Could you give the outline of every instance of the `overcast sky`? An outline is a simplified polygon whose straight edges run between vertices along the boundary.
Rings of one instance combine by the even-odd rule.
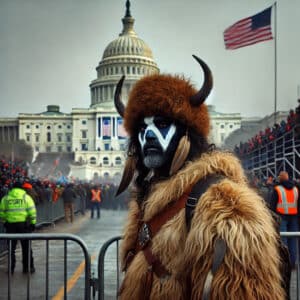
[[[38,113],[46,110],[48,104],[59,104],[62,112],[70,113],[72,108],[87,108],[91,104],[89,84],[96,78],[96,67],[101,59],[105,47],[118,36],[122,29],[121,20],[125,13],[125,0],[0,0],[0,117],[15,117],[20,113]],[[274,89],[275,44],[273,40],[234,50],[225,50],[223,39],[223,31],[238,20],[255,14],[272,5],[275,1],[265,0],[131,0],[131,12],[135,20],[135,31],[152,49],[154,58],[162,72],[183,74],[199,87],[202,83],[202,71],[191,55],[195,54],[207,62],[214,74],[214,88],[207,103],[215,105],[218,112],[239,112],[244,116],[264,116],[274,112]],[[277,5],[277,110],[288,110],[297,106],[297,87],[300,83],[300,0],[278,0]]]

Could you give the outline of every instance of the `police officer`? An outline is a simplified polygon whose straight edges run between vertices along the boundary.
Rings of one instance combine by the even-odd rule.
[[[0,219],[4,224],[7,233],[28,233],[32,232],[35,228],[36,220],[36,208],[33,200],[26,192],[22,187],[22,183],[17,181],[7,195],[3,197],[0,203]],[[32,253],[32,249],[30,247],[30,263],[28,260],[29,240],[21,240],[22,253],[23,273],[34,273],[35,271],[33,257]],[[12,240],[11,259],[11,272],[13,275],[14,271],[16,262],[15,249],[16,251],[17,240]]]

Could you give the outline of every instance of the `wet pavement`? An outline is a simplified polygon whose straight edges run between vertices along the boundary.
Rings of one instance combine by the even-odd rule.
[[[45,241],[36,240],[32,242],[34,255],[36,272],[31,275],[22,274],[21,251],[19,242],[16,253],[17,257],[17,262],[15,271],[11,278],[10,293],[8,293],[8,286],[7,261],[6,257],[0,259],[0,299],[7,300],[9,294],[11,294],[10,300],[36,299],[46,299],[46,294],[50,295],[47,299],[56,300],[64,299],[64,248],[65,245],[63,241],[49,241],[49,273],[47,278],[46,269],[46,250]],[[126,211],[122,211],[102,210],[100,219],[90,219],[90,215],[88,211],[83,215],[76,215],[74,223],[67,223],[63,220],[58,222],[53,226],[45,227],[35,232],[37,233],[68,234],[73,234],[83,240],[91,257],[91,272],[95,278],[98,278],[98,258],[99,252],[103,244],[108,240],[113,237],[121,235],[127,213]],[[84,271],[84,256],[82,250],[76,242],[67,241],[67,271],[66,278],[68,282],[67,287],[67,296],[65,299],[76,300],[80,300],[84,299],[85,274]],[[116,263],[118,254],[116,245],[114,244],[108,249],[105,259],[105,264],[104,268],[105,272],[104,288],[106,300],[116,299],[117,281]],[[297,300],[296,292],[297,286],[297,273],[293,270],[291,288],[291,300]]]
[[[15,271],[11,278],[10,294],[8,290],[7,258],[5,257],[0,260],[0,299],[7,300],[9,293],[12,300],[36,299],[46,299],[46,294],[49,295],[48,299],[57,300],[64,299],[64,241],[49,241],[49,275],[46,281],[46,250],[45,241],[35,240],[32,243],[36,272],[30,276],[22,273],[21,252],[20,242],[18,244],[16,255],[17,261]],[[102,210],[100,219],[90,219],[90,215],[88,211],[84,215],[76,215],[74,223],[65,223],[64,219],[53,226],[46,227],[35,232],[36,233],[67,234],[74,234],[83,240],[86,245],[92,261],[91,269],[93,276],[98,277],[97,270],[98,256],[101,246],[110,238],[121,234],[127,212],[123,211]],[[84,256],[82,250],[76,242],[67,241],[67,274],[68,284],[67,299],[76,300],[80,300],[84,299],[85,274],[84,271]],[[106,257],[107,261],[105,265],[107,278],[106,282],[107,294],[105,299],[115,299],[117,289],[115,265],[109,262],[116,262],[117,251],[113,245],[108,252]]]

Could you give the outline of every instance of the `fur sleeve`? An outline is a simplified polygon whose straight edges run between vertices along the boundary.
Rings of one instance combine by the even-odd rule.
[[[135,247],[138,231],[138,223],[139,209],[138,204],[133,199],[129,204],[129,210],[127,222],[124,229],[124,238],[121,244],[120,252],[122,267],[123,268],[125,264],[125,261],[128,251],[134,249]]]
[[[225,240],[227,247],[225,257],[213,280],[211,290],[211,299],[271,299],[275,300],[284,299],[285,293],[281,285],[280,266],[280,260],[277,248],[278,237],[274,227],[273,220],[262,198],[245,185],[235,183],[227,179],[210,187],[208,191],[204,194],[196,207],[185,249],[185,256],[188,260],[191,272],[192,299],[201,299],[204,284],[207,274],[211,267],[214,242],[218,236]]]

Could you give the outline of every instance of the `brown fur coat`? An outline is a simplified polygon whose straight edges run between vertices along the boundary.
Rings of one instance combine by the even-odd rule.
[[[206,175],[215,173],[224,174],[226,179],[212,185],[201,198],[196,207],[189,232],[186,227],[185,213],[184,208],[163,226],[152,240],[152,252],[158,256],[165,267],[171,274],[170,278],[161,280],[154,275],[150,299],[186,300],[188,294],[186,282],[187,275],[191,276],[191,289],[190,293],[192,299],[201,299],[205,280],[211,267],[214,242],[218,236],[225,240],[227,247],[225,258],[213,279],[210,299],[240,299],[255,300],[262,299],[275,300],[284,299],[285,293],[281,286],[280,265],[280,260],[277,248],[277,237],[272,218],[261,197],[248,187],[242,168],[237,158],[229,153],[215,151],[209,154],[204,154],[197,161],[189,163],[175,175],[167,180],[156,183],[152,188],[148,198],[144,203],[144,216],[143,221],[147,222],[167,205],[170,201],[177,199],[195,183]],[[137,253],[126,272],[120,299],[132,300],[140,299],[144,289],[143,282],[148,266],[142,251]],[[130,205],[130,210],[122,244],[121,254],[123,265],[128,251],[134,248],[137,239],[139,207],[133,198]]]

